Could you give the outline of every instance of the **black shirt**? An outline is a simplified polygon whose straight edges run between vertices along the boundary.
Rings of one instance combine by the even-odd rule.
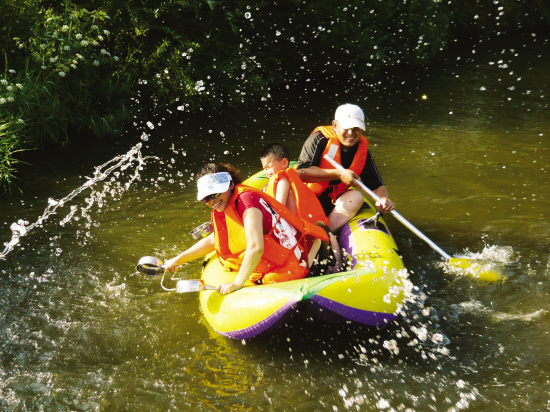
[[[317,131],[311,135],[305,142],[298,160],[297,169],[303,169],[311,166],[315,166],[319,167],[323,153],[329,140],[321,132]],[[381,177],[378,172],[371,152],[368,149],[366,163],[360,175],[361,180],[369,189],[374,190],[384,185]],[[341,162],[343,167],[348,169],[351,165],[358,148],[359,143],[344,151],[344,146],[340,146],[341,154]],[[341,182],[338,180],[330,181],[330,185],[335,185]]]

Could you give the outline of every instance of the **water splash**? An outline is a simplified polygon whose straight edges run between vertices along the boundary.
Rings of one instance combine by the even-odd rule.
[[[508,313],[500,311],[496,311],[484,305],[480,302],[476,300],[472,300],[458,304],[452,306],[457,313],[469,313],[488,316],[494,322],[500,322],[498,323],[518,321],[527,323],[537,321],[548,313],[548,310],[544,309],[540,309],[532,312],[523,314],[519,313]]]
[[[22,237],[26,236],[34,229],[43,225],[45,221],[49,219],[51,215],[56,214],[57,209],[65,205],[74,198],[83,192],[88,189],[92,189],[90,196],[86,199],[87,206],[81,209],[81,215],[88,219],[87,227],[91,226],[91,219],[88,212],[93,205],[103,206],[103,199],[108,192],[112,195],[123,193],[128,190],[135,181],[140,179],[140,172],[146,163],[145,160],[149,157],[143,157],[140,150],[142,145],[139,143],[133,147],[125,155],[119,155],[101,165],[96,167],[93,176],[86,181],[83,185],[76,189],[60,200],[56,200],[52,198],[48,199],[48,205],[41,216],[32,224],[25,220],[21,219],[11,224],[12,237],[10,241],[4,243],[4,249],[0,254],[0,260],[5,260],[7,255],[20,243]],[[74,216],[78,210],[77,205],[71,205],[69,213],[59,221],[59,225],[63,226],[69,222]],[[131,167],[135,168],[123,186],[116,180],[122,172]],[[113,174],[110,182],[104,184],[103,190],[99,191],[93,189],[96,184],[104,181]],[[116,188],[110,186],[116,181]]]
[[[486,245],[480,253],[472,252],[467,249],[462,252],[449,261],[445,262],[440,262],[438,265],[445,273],[462,276],[468,276],[472,278],[491,282],[494,281],[503,280],[504,265],[514,262],[514,252],[512,247],[508,246]]]
[[[457,255],[458,258],[472,259],[479,260],[484,260],[502,263],[505,264],[513,262],[513,258],[514,252],[512,247],[510,246],[486,245],[482,251],[478,253],[472,252],[467,249],[461,254]]]

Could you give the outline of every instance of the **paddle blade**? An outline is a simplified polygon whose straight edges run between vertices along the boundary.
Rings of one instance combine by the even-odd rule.
[[[503,281],[505,278],[497,267],[493,263],[463,258],[452,258],[447,261],[445,266],[447,266],[450,273],[453,273],[467,276],[481,281],[494,282]]]

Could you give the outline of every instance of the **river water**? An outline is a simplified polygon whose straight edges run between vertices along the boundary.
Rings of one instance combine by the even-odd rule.
[[[4,196],[0,202],[0,236],[5,245],[0,263],[0,409],[8,411],[222,410],[327,411],[497,411],[550,410],[550,228],[549,219],[550,56],[548,39],[540,35],[462,46],[427,68],[389,71],[372,80],[289,81],[287,87],[272,91],[273,99],[256,106],[217,115],[189,114],[173,108],[160,117],[137,112],[134,125],[119,142],[92,142],[29,157],[33,164],[21,173],[23,193]],[[264,145],[277,140],[287,145],[295,158],[309,132],[318,124],[328,124],[337,105],[346,102],[361,104],[368,117],[368,138],[378,166],[399,212],[451,255],[496,260],[504,273],[504,282],[484,283],[439,268],[440,257],[392,217],[387,219],[415,287],[415,299],[404,316],[381,331],[339,330],[319,324],[285,329],[268,339],[242,342],[219,337],[203,320],[196,295],[163,291],[158,278],[147,278],[134,270],[140,256],[170,257],[194,243],[187,233],[210,217],[208,210],[197,201],[193,176],[202,164],[211,160],[235,163],[245,177],[260,169],[259,155]],[[179,274],[186,279],[200,277],[201,261],[186,264]],[[175,282],[165,279],[164,286],[173,287]]]

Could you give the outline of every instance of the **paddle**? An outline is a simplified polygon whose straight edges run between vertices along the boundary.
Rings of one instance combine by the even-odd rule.
[[[444,258],[452,268],[460,269],[464,273],[478,279],[489,281],[497,281],[502,279],[501,274],[493,270],[478,262],[463,258],[453,258],[444,251],[415,227],[409,221],[399,214],[396,210],[392,210],[391,214],[415,234],[424,241]],[[355,181],[363,191],[371,197],[377,202],[381,201],[380,197],[363,184],[360,180],[355,179]],[[323,157],[337,169],[344,170],[345,168],[327,155]]]

